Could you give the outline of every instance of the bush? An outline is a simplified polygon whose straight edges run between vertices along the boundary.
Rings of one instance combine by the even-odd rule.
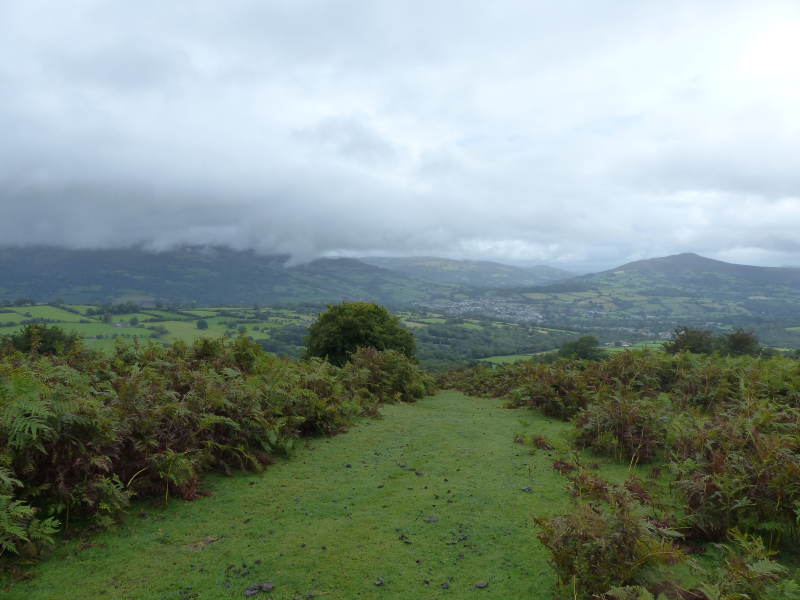
[[[609,509],[598,508],[598,503],[579,502],[574,506],[571,514],[548,519],[534,519],[541,531],[537,537],[550,553],[552,566],[557,576],[562,598],[595,598],[615,587],[634,584],[643,581],[662,565],[687,562],[687,557],[673,542],[678,534],[649,517],[649,509],[634,500],[626,490],[615,489],[609,494]]]
[[[207,330],[208,328],[208,324],[205,320],[201,319],[197,321],[196,325],[198,329],[203,330]]]
[[[11,334],[8,338],[12,347],[17,351],[28,354],[34,351],[39,354],[46,355],[57,355],[70,351],[81,338],[75,331],[67,334],[65,330],[57,326],[49,327],[32,324],[26,326],[21,330]]]
[[[625,459],[631,459],[631,463],[649,462],[656,456],[656,452],[665,447],[666,428],[668,417],[662,405],[669,402],[668,398],[653,398],[625,391],[621,391],[593,403],[580,411],[575,421],[576,443],[581,446],[589,446],[594,453],[608,455]]]

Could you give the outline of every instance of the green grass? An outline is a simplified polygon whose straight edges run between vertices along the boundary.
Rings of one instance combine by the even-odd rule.
[[[604,350],[611,352],[618,352],[637,349],[638,350],[644,349],[657,350],[661,350],[663,342],[661,341],[641,341],[628,347],[612,346],[603,347]]]
[[[514,431],[545,432],[554,442],[570,426],[525,409],[497,410],[498,400],[465,397],[457,392],[445,392],[412,405],[385,406],[384,419],[363,421],[347,433],[330,439],[316,439],[261,475],[207,476],[203,485],[213,496],[192,502],[139,501],[119,531],[95,535],[86,546],[72,540],[33,568],[41,573],[31,581],[18,584],[10,591],[15,598],[46,599],[126,598],[148,600],[199,597],[203,599],[241,598],[247,584],[268,580],[277,585],[270,597],[276,600],[307,596],[338,598],[458,598],[485,595],[496,598],[551,598],[555,579],[533,529],[532,516],[553,516],[570,510],[564,480],[550,465],[559,452],[540,451],[533,457],[513,442]],[[602,476],[620,484],[628,473],[628,466],[601,460]],[[472,583],[488,581],[488,588],[471,590]],[[244,577],[233,574],[233,570],[250,572]],[[372,583],[382,576],[383,586]],[[433,515],[437,522],[423,521]]]
[[[125,321],[129,322],[132,317],[138,317],[139,326],[123,328],[102,322],[98,316],[86,317],[84,313],[90,306],[76,305],[71,307],[79,310],[81,314],[74,314],[52,306],[40,306],[8,307],[15,312],[0,313],[0,322],[14,321],[18,323],[24,319],[39,317],[63,321],[59,325],[67,331],[75,331],[84,336],[84,341],[90,348],[108,351],[114,348],[116,341],[112,336],[131,336],[122,338],[127,343],[133,343],[133,336],[137,336],[140,343],[145,344],[150,340],[155,344],[170,343],[177,341],[192,342],[197,338],[207,337],[216,338],[222,337],[227,330],[238,331],[238,326],[231,328],[226,323],[237,318],[225,316],[210,316],[218,314],[213,310],[193,311],[193,313],[203,312],[209,327],[205,330],[198,329],[195,321],[185,321],[183,316],[161,310],[147,310],[148,315],[143,313],[122,315],[113,315],[113,322]],[[295,311],[269,309],[271,313],[280,313],[279,317],[270,316],[259,322],[246,323],[248,334],[255,339],[268,337],[271,330],[313,318],[308,314],[302,314]],[[163,325],[170,333],[159,338],[148,338],[152,332],[147,327]],[[0,335],[8,335],[21,329],[23,325],[0,328]],[[255,313],[254,309],[224,309],[247,316]],[[156,314],[168,320],[162,322],[152,323],[145,322]],[[82,319],[92,321],[89,323],[79,323]],[[260,331],[254,331],[253,326],[259,326]],[[108,336],[97,340],[97,335]],[[24,316],[27,311],[32,317]]]
[[[18,321],[21,319],[38,318],[43,318],[66,321],[73,321],[77,322],[80,318],[86,318],[53,306],[26,306],[22,307],[4,307],[6,310],[10,309],[18,314],[8,313],[0,313],[0,321],[7,321],[11,320]],[[26,312],[30,314],[30,317],[26,316]]]
[[[532,357],[532,355],[528,355],[516,354],[518,355],[494,356],[490,357],[480,360],[496,364],[500,364],[513,363],[519,360],[530,360]]]

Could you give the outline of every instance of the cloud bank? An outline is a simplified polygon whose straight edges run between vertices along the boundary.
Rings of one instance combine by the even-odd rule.
[[[800,265],[800,9],[796,2],[696,2],[644,3],[632,0],[543,2],[297,1],[155,2],[0,0],[0,244],[48,244],[85,248],[142,245],[159,250],[179,244],[219,244],[289,254],[298,262],[318,256],[419,254],[546,264],[595,271],[631,260],[687,251],[734,262]]]

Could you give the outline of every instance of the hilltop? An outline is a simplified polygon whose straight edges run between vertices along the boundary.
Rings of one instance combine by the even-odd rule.
[[[754,284],[758,286],[777,286],[800,289],[800,269],[789,267],[765,267],[737,264],[706,258],[693,253],[683,253],[669,256],[631,262],[618,267],[593,276],[584,276],[583,281],[591,281],[602,275],[612,273],[616,275],[633,272],[644,274],[655,283],[662,282],[681,287],[715,288],[722,287],[730,289],[745,287],[749,288]]]
[[[575,274],[567,271],[543,265],[531,267],[520,267],[489,261],[457,260],[435,257],[423,256],[421,257],[359,257],[358,260],[367,264],[410,274],[437,282],[485,288],[526,286],[531,285],[541,285],[573,278]]]

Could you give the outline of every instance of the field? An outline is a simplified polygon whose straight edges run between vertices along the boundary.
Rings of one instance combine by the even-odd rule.
[[[347,433],[328,439],[316,439],[260,476],[241,473],[231,478],[206,477],[205,486],[213,495],[193,502],[140,503],[116,533],[97,534],[86,543],[68,542],[35,569],[42,574],[13,590],[17,597],[36,599],[130,598],[135,599],[242,597],[245,586],[267,580],[277,585],[269,597],[277,599],[317,596],[336,598],[413,598],[464,597],[481,594],[497,598],[551,598],[555,577],[546,562],[546,552],[534,537],[532,516],[552,516],[570,510],[564,479],[550,465],[559,452],[539,451],[534,457],[513,442],[515,431],[544,432],[554,441],[570,426],[525,409],[497,410],[498,400],[466,397],[456,392],[443,392],[414,404],[386,406],[383,420],[365,420]],[[603,476],[620,484],[629,474],[628,465],[600,460]],[[488,582],[485,589],[474,588],[476,582]]]
[[[628,350],[641,350],[645,349],[658,350],[662,347],[662,342],[650,341],[642,341],[627,347],[616,346],[612,346],[604,347],[605,350],[611,352],[618,352]]]
[[[516,354],[518,355],[496,356],[492,356],[482,360],[489,362],[493,364],[502,364],[511,363],[515,362],[519,360],[529,360],[533,357],[530,355]]]
[[[280,353],[295,358],[300,356],[305,330],[295,326],[310,324],[325,307],[261,308],[224,307],[171,311],[163,309],[142,308],[136,313],[112,315],[112,323],[104,323],[101,315],[95,315],[96,305],[70,305],[64,308],[45,306],[7,307],[0,314],[0,335],[9,334],[22,328],[22,323],[34,319],[47,319],[70,331],[75,331],[83,336],[86,344],[93,349],[112,350],[119,339],[131,344],[135,336],[140,344],[167,344],[177,341],[189,343],[200,337],[220,338],[237,336],[242,327],[246,328],[248,336],[261,343],[264,350],[274,355]],[[436,368],[441,360],[460,362],[476,358],[501,357],[491,362],[514,362],[505,357],[556,349],[562,342],[577,334],[553,329],[528,328],[519,324],[485,320],[474,322],[455,321],[439,314],[421,317],[415,312],[400,310],[395,312],[407,328],[414,330],[418,348],[418,355],[425,367]],[[198,329],[197,322],[201,318],[208,324],[207,329]],[[139,320],[136,326],[119,326],[119,322],[128,325],[133,317]],[[14,326],[1,326],[13,322]]]
[[[229,308],[225,307],[200,310],[172,312],[166,310],[144,309],[140,313],[114,314],[111,324],[103,322],[100,315],[87,316],[86,311],[97,307],[86,305],[71,305],[67,306],[79,314],[54,306],[40,306],[6,307],[0,314],[0,325],[13,321],[16,325],[9,327],[0,327],[0,335],[9,334],[22,328],[22,321],[34,319],[47,319],[68,331],[75,331],[82,335],[86,344],[91,348],[109,350],[113,348],[118,337],[131,344],[135,336],[141,343],[167,344],[176,341],[192,342],[195,338],[208,337],[217,338],[226,336],[238,335],[238,327],[245,326],[253,339],[269,339],[272,332],[287,325],[308,322],[316,318],[317,310],[301,311],[282,309],[267,309],[260,311],[250,308]],[[139,322],[137,326],[120,327],[115,324],[121,321],[127,324],[135,317]],[[162,325],[168,333],[153,337],[154,329]],[[197,320],[201,318],[207,322],[208,328],[204,330],[198,329]]]

